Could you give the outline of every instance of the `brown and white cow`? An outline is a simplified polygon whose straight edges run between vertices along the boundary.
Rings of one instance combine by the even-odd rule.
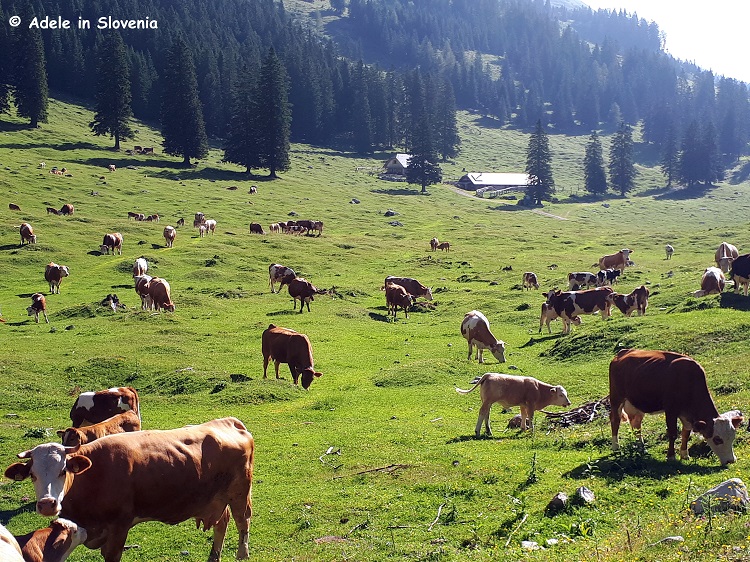
[[[217,221],[212,219],[207,219],[209,220],[205,220],[205,222],[206,232],[209,233],[214,234],[217,226]]]
[[[151,297],[149,293],[149,288],[152,277],[143,273],[142,275],[134,277],[135,291],[141,298],[142,304],[141,310],[148,310],[152,308],[152,304]]]
[[[269,225],[269,229],[271,233],[280,233],[281,229],[281,227],[279,223],[272,223]]]
[[[625,268],[628,264],[630,258],[630,254],[634,251],[630,249],[624,248],[614,254],[606,255],[601,257],[598,262],[599,268],[601,270],[610,269],[618,269],[624,272]]]
[[[540,410],[551,405],[556,405],[565,407],[570,405],[566,390],[561,386],[553,386],[540,381],[532,377],[518,376],[495,373],[485,373],[470,382],[474,385],[470,390],[455,389],[458,393],[467,394],[480,385],[482,402],[475,430],[476,438],[480,436],[482,423],[484,422],[487,434],[492,435],[490,424],[490,408],[496,402],[505,408],[520,406],[522,422],[521,429],[533,429],[533,417],[536,410]]]
[[[165,238],[166,247],[170,248],[173,247],[173,244],[176,237],[176,229],[169,225],[164,228],[163,232],[164,240]]]
[[[280,264],[271,264],[269,267],[269,282],[272,293],[277,292],[274,289],[275,283],[280,283],[280,287],[279,292],[285,284],[289,284],[292,280],[296,278],[297,276],[294,270]]]
[[[610,419],[612,434],[612,450],[619,450],[618,434],[624,403],[628,402],[637,410],[644,413],[665,413],[669,445],[667,459],[675,459],[675,442],[678,436],[677,420],[682,421],[682,437],[680,449],[680,458],[688,459],[688,442],[691,431],[702,434],[709,446],[719,458],[721,465],[736,462],[733,446],[736,434],[736,429],[743,420],[742,416],[728,417],[720,416],[708,389],[705,372],[699,363],[687,356],[667,351],[624,349],[617,353],[609,368],[609,383],[611,408]]]
[[[701,281],[701,289],[693,293],[693,297],[700,297],[712,294],[718,294],[722,293],[725,287],[725,276],[721,269],[717,267],[710,267],[705,269]]]
[[[5,562],[64,562],[76,547],[84,543],[87,537],[86,531],[75,523],[66,519],[58,518],[47,527],[24,535],[13,537],[6,528],[0,525],[0,561]]]
[[[156,311],[160,311],[162,308],[170,312],[175,312],[175,306],[171,299],[171,288],[169,284],[165,279],[155,277],[151,279],[148,285],[148,292],[151,299],[151,305]]]
[[[405,316],[408,320],[408,312],[413,303],[412,297],[408,293],[404,287],[390,283],[385,286],[386,306],[389,316],[393,313],[394,321],[397,315],[397,311],[400,306],[403,310]]]
[[[578,290],[582,288],[586,289],[590,287],[596,287],[598,282],[597,275],[589,272],[572,272],[568,274],[569,290]]]
[[[426,287],[415,279],[411,278],[389,276],[385,278],[384,287],[389,283],[400,285],[405,288],[410,295],[415,299],[421,296],[423,296],[429,301],[433,300],[433,297],[431,288]]]
[[[523,277],[523,285],[524,289],[539,289],[539,283],[536,274],[532,272],[524,272]]]
[[[295,385],[297,384],[301,375],[301,386],[307,391],[315,377],[321,377],[322,373],[315,371],[311,345],[308,337],[293,330],[271,324],[262,334],[262,352],[264,359],[264,379],[267,379],[267,368],[269,361],[274,360],[276,378],[279,379],[279,364],[284,363],[288,364]]]
[[[564,323],[563,334],[570,333],[570,325],[574,318],[583,314],[594,314],[600,310],[605,321],[610,315],[611,303],[609,297],[614,291],[610,286],[580,291],[551,291],[542,295],[547,298],[547,302]]]
[[[50,262],[45,268],[44,278],[49,284],[51,294],[52,293],[60,293],[60,285],[63,278],[69,276],[69,269],[67,266],[55,264],[54,262]]]
[[[266,233],[263,229],[261,224],[257,223],[250,223],[249,228],[250,233],[253,234],[266,234]]]
[[[114,164],[109,164],[108,167],[108,171],[111,172],[115,172],[116,170],[116,165]]]
[[[74,213],[74,206],[71,204],[67,204],[66,202],[61,208],[59,212],[60,215],[73,215]]]
[[[312,233],[312,231],[316,231],[318,232],[318,236],[321,236],[323,231],[324,225],[324,221],[315,220],[313,221],[312,222],[312,226],[310,230]]]
[[[554,308],[552,308],[547,302],[543,302],[541,307],[540,324],[538,333],[542,333],[542,328],[545,323],[548,329],[548,333],[551,333],[550,322],[559,318]],[[571,320],[572,324],[577,326],[581,324],[581,320],[579,317],[575,317]]]
[[[104,235],[102,244],[100,246],[100,254],[107,254],[111,251],[114,256],[116,252],[122,255],[122,248],[123,238],[121,233],[109,233]]]
[[[438,245],[438,249],[448,252],[450,251],[450,243],[448,242],[442,242]]]
[[[612,293],[609,298],[612,303],[626,316],[630,317],[633,312],[637,311],[639,315],[644,315],[648,305],[649,289],[642,284],[641,286],[633,290],[630,294],[626,295],[618,293]]]
[[[133,278],[138,277],[144,275],[148,270],[148,264],[146,258],[140,257],[135,260],[133,267]]]
[[[129,410],[113,416],[101,422],[79,428],[75,427],[71,427],[64,430],[59,430],[55,433],[60,437],[64,446],[69,447],[76,447],[90,442],[107,435],[141,430],[141,420],[139,414],[135,411]]]
[[[237,559],[249,558],[248,539],[252,505],[251,496],[254,455],[254,440],[242,422],[234,418],[225,418],[197,425],[170,430],[157,430],[123,433],[96,440],[79,448],[68,448],[56,443],[42,444],[17,456],[30,462],[12,464],[5,472],[6,477],[19,481],[31,476],[34,483],[37,512],[46,517],[58,515],[73,520],[86,529],[87,535],[84,546],[100,550],[105,562],[120,562],[129,529],[143,521],[160,521],[171,525],[193,518],[206,530],[214,527],[214,538],[208,561],[219,562],[231,511],[239,532]]]
[[[19,226],[20,238],[21,240],[20,245],[23,247],[24,243],[31,244],[36,244],[37,238],[33,231],[32,226],[28,223],[23,223]]]
[[[300,304],[300,313],[302,313],[304,304],[307,303],[308,312],[310,312],[310,301],[314,301],[314,295],[319,293],[318,289],[311,283],[303,278],[297,277],[288,282],[289,295],[293,298],[293,310],[296,309],[296,303],[299,298]]]
[[[159,222],[160,220],[160,218],[158,214],[152,214],[146,217],[145,216],[145,221],[150,222]]]
[[[437,250],[440,243],[437,237],[433,237],[430,241],[430,246],[432,251],[433,251]]]
[[[204,213],[200,212],[196,212],[194,216],[194,220],[193,224],[194,228],[196,228],[201,225],[205,223],[206,219]]]
[[[46,323],[49,323],[46,304],[46,299],[44,295],[40,293],[36,293],[31,296],[32,305],[27,308],[28,316],[35,316],[35,322],[38,323],[39,321],[39,314],[43,313]]]
[[[84,392],[79,395],[70,411],[72,426],[76,428],[88,426],[102,422],[120,413],[132,411],[140,418],[139,397],[137,391],[132,387],[114,387],[107,390]]]
[[[738,249],[733,245],[726,242],[722,242],[715,253],[715,261],[718,267],[725,273],[729,272],[733,261],[739,257]]]
[[[461,333],[468,343],[468,354],[467,359],[471,360],[473,346],[476,346],[476,358],[480,364],[484,363],[483,356],[484,349],[488,349],[499,362],[503,363],[506,361],[505,354],[505,343],[494,336],[490,330],[489,320],[478,310],[473,310],[466,313],[461,325]]]
[[[743,254],[733,261],[729,276],[734,281],[734,292],[739,293],[741,287],[744,287],[744,295],[748,297],[748,289],[750,286],[750,253],[746,254]]]

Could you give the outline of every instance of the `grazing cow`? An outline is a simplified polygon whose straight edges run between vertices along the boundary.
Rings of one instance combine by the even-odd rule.
[[[306,234],[308,231],[307,227],[298,224],[296,225],[290,226],[288,227],[288,231],[293,234],[299,235]]]
[[[149,288],[152,277],[148,275],[143,274],[134,278],[135,286],[135,292],[141,297],[142,305],[141,310],[148,310],[152,308],[152,300],[149,292]]]
[[[280,264],[271,264],[269,267],[269,282],[272,293],[277,292],[273,290],[276,282],[280,283],[280,287],[279,292],[284,285],[289,283],[298,276],[296,275],[295,270]]]
[[[121,233],[109,233],[104,235],[102,244],[100,246],[100,254],[109,254],[111,249],[112,255],[118,253],[122,256],[122,248],[123,238]]]
[[[146,219],[146,215],[142,213],[135,213],[135,215],[134,217],[135,221],[145,221]]]
[[[46,323],[49,323],[46,304],[46,299],[44,295],[40,293],[36,293],[31,296],[32,305],[27,308],[28,316],[35,316],[35,322],[38,323],[39,321],[39,312],[43,313]]]
[[[564,323],[563,334],[570,333],[570,325],[574,318],[583,314],[593,314],[598,311],[602,311],[602,317],[605,321],[610,315],[611,303],[608,296],[614,292],[609,286],[581,291],[551,291],[542,295],[547,298],[547,302]]]
[[[37,238],[33,231],[32,226],[28,223],[22,223],[19,227],[21,241],[20,245],[22,246],[26,243],[31,244],[36,244]]]
[[[144,147],[136,145],[133,149],[133,152],[138,154],[142,153]]]
[[[101,422],[80,428],[72,427],[65,430],[59,430],[55,433],[60,437],[64,446],[69,447],[76,447],[93,441],[104,436],[114,434],[141,430],[141,420],[139,414],[134,411],[127,411],[113,416]]]
[[[569,290],[577,290],[581,288],[597,287],[597,275],[589,272],[572,272],[568,274]]]
[[[607,286],[607,285],[611,286],[616,283],[617,279],[621,274],[623,270],[610,268],[605,270],[600,270],[597,274],[597,286],[600,287]]]
[[[289,329],[270,324],[268,328],[262,333],[262,352],[264,359],[264,379],[267,379],[267,367],[270,360],[274,360],[276,378],[279,379],[279,364],[284,362],[288,364],[295,385],[297,385],[301,374],[301,385],[307,391],[315,377],[319,377],[323,374],[315,371],[312,350],[308,336]]]
[[[733,245],[726,242],[722,242],[715,253],[715,261],[718,267],[725,273],[729,272],[733,261],[739,257],[738,249]]]
[[[323,221],[319,221],[315,220],[316,221],[312,221],[312,226],[310,230],[313,231],[317,231],[319,236],[323,235],[322,234],[324,225]]]
[[[447,252],[450,251],[450,243],[448,242],[440,242],[442,243],[438,244],[438,249],[442,250]]]
[[[61,208],[59,212],[59,214],[67,216],[68,215],[73,215],[75,210],[73,205],[71,204],[65,203]]]
[[[178,228],[184,226],[185,222],[185,220],[184,218],[180,218],[180,220],[179,218],[176,224]]]
[[[21,211],[21,210],[20,206],[16,204],[10,203],[9,205],[9,209],[12,210],[17,211]]]
[[[205,237],[207,230],[207,229],[206,225],[202,225],[199,225],[198,230],[199,228],[199,237]]]
[[[135,260],[133,267],[133,278],[138,277],[144,275],[148,270],[148,264],[146,258],[140,257]]]
[[[4,562],[64,562],[76,547],[84,543],[87,537],[86,531],[75,523],[66,519],[59,518],[51,522],[49,526],[21,536],[14,537],[0,524],[0,559]]]
[[[169,283],[164,279],[153,277],[148,285],[148,290],[152,305],[153,308],[158,311],[162,308],[170,312],[175,312],[175,306],[171,299],[171,289]]]
[[[750,253],[748,254],[744,254],[733,261],[729,276],[734,282],[734,292],[739,294],[740,287],[744,287],[744,295],[748,297],[748,289],[750,285]]]
[[[166,226],[163,231],[163,235],[166,243],[166,247],[170,248],[174,246],[173,245],[176,235],[176,229],[171,226]]]
[[[214,527],[214,537],[209,560],[219,562],[231,511],[239,532],[237,559],[248,559],[248,532],[252,509],[251,495],[254,454],[254,440],[241,422],[235,418],[225,418],[198,425],[169,430],[157,430],[123,433],[96,440],[79,448],[68,448],[56,443],[42,444],[17,456],[30,462],[13,464],[4,472],[7,477],[19,481],[31,476],[34,483],[37,512],[46,517],[58,515],[75,521],[87,530],[86,547],[100,550],[105,562],[120,562],[130,527],[145,521],[157,521],[174,524],[193,518],[206,530]]]
[[[303,310],[303,304],[307,303],[308,312],[310,312],[310,301],[314,300],[314,295],[320,292],[308,281],[303,278],[297,277],[288,282],[288,288],[290,296],[293,298],[293,310],[296,309],[296,302],[298,298],[300,301],[300,314]]]
[[[47,214],[51,214],[58,215],[59,213],[60,212],[56,209],[51,207],[48,207],[46,208]]]
[[[523,285],[524,289],[539,289],[539,285],[537,277],[535,273],[531,272],[525,272],[523,275]]]
[[[705,269],[704,273],[701,280],[701,289],[693,293],[693,297],[701,297],[712,294],[719,294],[723,292],[725,285],[725,276],[721,269],[717,267],[710,267]]]
[[[271,233],[279,233],[281,229],[279,223],[272,223],[269,225],[269,229]]]
[[[490,330],[489,320],[478,310],[474,310],[466,313],[461,325],[461,333],[468,343],[468,354],[467,359],[471,360],[472,350],[473,346],[476,346],[476,358],[480,364],[484,363],[483,356],[484,349],[488,349],[499,362],[503,363],[506,361],[505,356],[505,343],[494,336]]]
[[[249,194],[256,194],[257,192],[257,186],[254,185],[250,187]]]
[[[145,154],[154,154],[154,148],[152,147],[145,147],[142,149],[142,153]]]
[[[521,429],[533,429],[533,418],[535,411],[553,405],[566,407],[570,405],[566,390],[561,386],[551,386],[532,377],[518,376],[495,373],[485,373],[470,382],[474,385],[470,390],[455,389],[458,393],[467,394],[479,386],[481,387],[481,405],[475,431],[476,438],[480,437],[481,427],[484,420],[487,435],[492,435],[490,424],[490,410],[493,403],[498,402],[505,408],[513,406],[520,406],[522,422]]]
[[[671,259],[674,252],[674,248],[671,244],[666,244],[665,247],[666,259],[669,260]]]
[[[719,415],[708,388],[705,371],[698,362],[687,356],[667,351],[624,349],[617,353],[609,366],[610,417],[612,436],[612,450],[619,450],[618,434],[624,403],[628,402],[637,410],[644,413],[665,413],[669,445],[667,459],[675,459],[675,441],[678,436],[677,419],[682,421],[682,438],[679,455],[683,460],[688,458],[688,442],[691,431],[701,433],[710,447],[719,458],[722,465],[736,461],[733,449],[736,429],[743,420],[742,416],[724,417]]]
[[[627,295],[616,293],[611,293],[609,297],[611,303],[615,305],[624,315],[630,317],[634,311],[638,311],[638,315],[644,315],[648,304],[649,290],[644,284],[637,288]]]
[[[160,218],[158,214],[154,214],[147,216],[145,219],[145,221],[152,222],[159,222]]]
[[[541,307],[541,311],[539,331],[538,333],[542,333],[542,328],[545,323],[548,329],[548,333],[552,334],[551,333],[550,322],[558,318],[559,318],[554,308],[552,308],[547,302],[543,302]],[[570,321],[576,326],[580,325],[581,321],[579,317],[575,317]]]
[[[116,171],[116,165],[112,164],[111,163],[108,167],[109,172],[113,172]]]
[[[217,223],[217,221],[212,219],[208,219],[210,220],[205,220],[205,224],[206,230],[209,233],[214,234],[216,229]]]
[[[137,391],[132,387],[117,387],[94,392],[84,392],[79,395],[70,411],[70,417],[73,427],[78,428],[93,425],[104,421],[123,412],[132,411],[140,418],[139,397]]]
[[[250,223],[249,228],[250,233],[253,234],[266,234],[262,227],[259,223]]]
[[[424,296],[429,301],[433,300],[431,288],[426,287],[413,278],[387,276],[383,285],[385,286],[389,283],[395,284],[403,286],[412,297],[416,300],[417,297]]]
[[[62,278],[69,276],[69,269],[67,266],[63,266],[50,262],[45,269],[44,278],[49,284],[51,294],[52,293],[60,293],[60,285]]]
[[[20,546],[15,538],[4,526],[0,524],[0,559],[4,562],[24,562]]]
[[[405,316],[408,320],[408,311],[413,303],[411,295],[409,295],[405,288],[399,285],[390,283],[385,286],[386,304],[389,317],[392,313],[395,321],[398,308],[401,307],[404,311]]]
[[[42,169],[46,168],[46,163],[42,161],[42,162],[39,163],[38,168]]]
[[[206,221],[204,213],[200,212],[196,213],[195,213],[193,225],[195,229],[196,228],[201,225],[206,223]]]
[[[633,251],[629,249],[625,248],[614,254],[604,256],[599,259],[598,264],[600,270],[613,269],[619,269],[623,272],[628,264],[630,255]]]
[[[438,247],[440,243],[437,237],[433,237],[430,241],[430,246],[432,251],[435,251]]]

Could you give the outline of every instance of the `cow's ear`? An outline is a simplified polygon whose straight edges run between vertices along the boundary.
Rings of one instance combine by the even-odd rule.
[[[15,463],[9,466],[4,473],[7,478],[17,481],[21,481],[27,478],[30,474],[31,462],[27,463]]]
[[[90,459],[82,455],[76,455],[69,457],[66,461],[66,470],[72,473],[77,474],[83,473],[91,467],[92,463]]]
[[[317,377],[321,377],[323,374],[320,372],[314,372],[314,376]]]
[[[693,431],[696,432],[701,433],[706,430],[707,426],[706,422],[702,420],[700,420],[693,423],[692,426]]]
[[[737,416],[732,418],[731,419],[732,424],[736,430],[744,420],[744,416]]]
[[[557,393],[558,389],[558,387],[556,386],[554,386],[550,388],[550,392],[554,394],[555,393]]]
[[[67,430],[57,430],[56,433],[61,439],[64,435],[66,431]]]
[[[548,296],[548,293],[542,293],[543,296],[546,297]]]

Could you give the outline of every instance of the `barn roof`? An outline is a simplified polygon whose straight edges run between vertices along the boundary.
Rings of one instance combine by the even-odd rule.
[[[522,173],[489,173],[478,172],[474,173],[469,173],[463,176],[458,183],[471,183],[474,187],[493,186],[525,186],[529,184],[529,178],[528,174]]]

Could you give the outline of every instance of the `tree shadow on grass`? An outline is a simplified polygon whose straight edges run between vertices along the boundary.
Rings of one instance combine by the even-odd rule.
[[[269,316],[276,316],[295,315],[300,313],[296,310],[282,310],[284,311],[280,311],[270,312],[265,315]]]
[[[733,173],[729,179],[729,184],[734,185],[739,184],[746,181],[750,178],[750,162],[745,162],[740,168],[740,169]]]
[[[18,507],[14,509],[0,511],[0,523],[4,525],[8,524],[9,520],[22,513],[30,513],[35,511],[36,506],[36,502],[32,501]]]
[[[488,207],[489,210],[506,211],[527,211],[532,208],[519,205],[502,204],[492,207]]]
[[[0,246],[0,250],[13,250],[22,247],[16,244],[5,244],[7,245]]]
[[[0,144],[0,148],[17,149],[49,149],[61,151],[66,151],[87,149],[92,150],[101,150],[103,147],[87,142],[79,142],[75,143],[67,142],[58,145],[37,143],[39,144],[11,143]],[[0,131],[4,130],[0,126]]]
[[[397,188],[392,188],[388,189],[374,189],[370,191],[373,193],[388,195],[403,195],[407,196],[416,195],[420,195],[421,193],[420,189]],[[428,193],[423,194],[427,195]]]
[[[701,184],[693,186],[671,189],[660,195],[653,196],[656,199],[676,200],[697,199],[702,198],[712,191],[718,188],[718,186],[712,184],[706,185]]]
[[[557,340],[564,334],[560,333],[552,334],[533,336],[524,344],[519,347],[522,348],[530,347],[534,345],[544,343],[550,340]]]

